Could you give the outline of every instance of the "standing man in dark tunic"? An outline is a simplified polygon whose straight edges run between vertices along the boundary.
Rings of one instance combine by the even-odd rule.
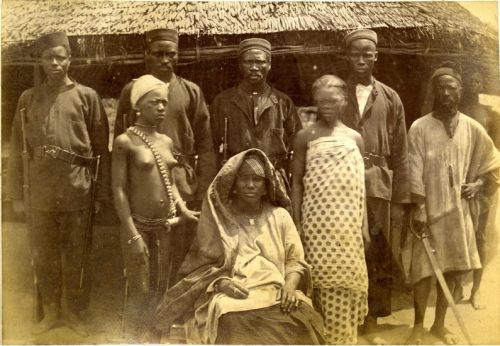
[[[164,82],[169,84],[169,101],[166,111],[166,116],[157,128],[158,133],[166,134],[173,142],[174,156],[178,164],[173,170],[181,197],[187,204],[189,208],[195,210],[200,209],[202,200],[206,191],[216,172],[215,167],[215,156],[210,125],[210,118],[203,94],[199,86],[175,74],[175,69],[178,57],[178,32],[170,29],[156,29],[145,33],[146,44],[145,61],[150,74]],[[114,132],[115,138],[135,123],[137,116],[130,103],[130,94],[133,82],[130,82],[123,88],[118,106]],[[172,273],[173,277],[190,246],[195,233],[194,224],[178,225],[174,231],[174,241],[175,247]]]
[[[403,215],[402,203],[410,203],[408,148],[404,109],[399,96],[394,90],[372,77],[373,66],[377,60],[377,35],[373,30],[361,29],[349,33],[345,38],[348,59],[350,66],[350,75],[347,82],[349,103],[343,121],[347,125],[356,130],[362,135],[365,145],[365,176],[367,199],[368,225],[371,239],[371,243],[366,255],[369,280],[368,300],[369,310],[364,326],[364,334],[372,334],[375,330],[378,317],[391,315],[392,254],[390,246],[390,223]],[[369,337],[369,341],[375,343],[385,343],[382,339]]]
[[[100,155],[100,165],[97,186],[95,211],[100,210],[101,202],[109,197],[109,159],[108,144],[109,140],[108,121],[100,99],[95,91],[72,80],[68,75],[71,57],[69,42],[64,32],[56,32],[40,37],[36,43],[46,81],[42,84],[23,92],[19,99],[13,125],[9,163],[7,193],[12,200],[15,212],[23,212],[25,203],[31,209],[26,211],[30,224],[29,237],[44,317],[33,329],[33,334],[40,334],[54,328],[58,323],[62,311],[65,323],[80,334],[86,334],[79,316],[89,306],[90,290],[90,280],[86,276],[80,288],[80,270],[84,252],[86,233],[90,231],[91,201],[91,177],[95,172],[95,162],[92,158]],[[29,170],[30,201],[23,201],[23,134],[26,138],[30,155]],[[62,303],[63,291],[67,304]]]
[[[250,38],[240,42],[239,49],[239,66],[243,79],[240,84],[218,94],[212,103],[210,108],[212,119],[212,130],[215,146],[219,151],[219,168],[229,157],[251,148],[257,148],[263,150],[287,183],[288,152],[293,142],[293,137],[301,128],[301,124],[295,105],[290,98],[267,83],[267,76],[271,68],[271,45],[267,40],[259,38]]]

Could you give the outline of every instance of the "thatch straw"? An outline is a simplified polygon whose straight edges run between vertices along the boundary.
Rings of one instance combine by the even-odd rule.
[[[220,45],[231,46],[238,43],[230,40],[225,41],[224,37],[232,36],[259,35],[271,39],[274,46],[283,44],[304,45],[303,49],[308,50],[307,46],[318,46],[325,43],[340,48],[342,44],[342,38],[346,31],[359,27],[371,27],[381,35],[380,46],[387,48],[408,49],[408,45],[418,42],[428,47],[458,52],[457,47],[464,51],[486,50],[496,55],[497,33],[483,24],[457,3],[439,1],[419,2],[204,2],[77,0],[37,0],[33,1],[5,0],[2,4],[2,40],[4,62],[26,60],[27,53],[22,51],[26,45],[42,34],[58,30],[66,31],[76,48],[76,56],[102,61],[108,57],[121,55],[128,60],[128,55],[139,54],[142,49],[139,34],[158,27],[177,28],[181,35],[181,43],[189,41],[188,48],[200,47],[202,57],[211,55],[214,41],[218,36]],[[299,34],[294,42],[287,40],[283,33],[308,34],[305,41]],[[133,43],[126,43],[130,35],[134,36]],[[310,34],[323,33],[311,40]]]

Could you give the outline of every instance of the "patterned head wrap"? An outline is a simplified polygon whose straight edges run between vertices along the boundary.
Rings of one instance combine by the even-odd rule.
[[[266,176],[263,163],[262,162],[258,156],[254,155],[247,155],[244,160],[239,169],[238,173],[241,175],[253,174],[263,178],[266,178]]]

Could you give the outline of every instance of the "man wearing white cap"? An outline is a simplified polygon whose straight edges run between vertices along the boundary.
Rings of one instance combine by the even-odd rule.
[[[56,32],[40,37],[36,43],[37,51],[46,80],[41,84],[23,92],[19,100],[13,124],[8,171],[7,195],[13,200],[14,210],[20,212],[26,204],[31,249],[37,281],[37,292],[43,305],[43,318],[33,329],[33,334],[40,334],[58,326],[61,315],[66,324],[80,334],[85,335],[80,318],[88,308],[90,296],[90,276],[87,246],[91,230],[91,213],[99,211],[102,202],[109,198],[109,159],[108,144],[109,140],[108,121],[100,99],[95,91],[72,80],[68,75],[71,58],[71,52],[68,39],[64,32]],[[96,174],[96,158],[100,155],[100,166],[97,177],[96,203],[91,207],[93,198],[91,177]],[[30,189],[29,201],[23,199],[23,168],[29,170],[29,178],[24,182]],[[23,138],[26,142],[29,155],[28,167],[23,167],[22,153],[23,149]],[[86,269],[82,278],[82,262]],[[63,303],[63,296],[67,297],[67,303]]]
[[[174,148],[173,141],[167,136],[157,132],[157,128],[167,115],[168,95],[168,84],[151,75],[144,75],[133,82],[130,94],[130,102],[137,115],[135,124],[115,139],[113,150],[112,173],[112,185],[115,205],[121,225],[120,238],[126,273],[128,295],[124,297],[125,301],[124,329],[126,342],[138,342],[151,313],[155,309],[157,301],[169,284],[172,253],[171,234],[167,222],[175,216],[177,209],[186,218],[196,222],[196,213],[188,210],[179,193],[175,180],[171,174],[172,168],[178,164],[173,153]]]
[[[238,56],[240,69],[243,79],[239,85],[221,92],[215,98],[210,107],[212,130],[215,146],[219,151],[219,166],[230,157],[250,148],[257,148],[264,151],[283,178],[287,181],[288,153],[295,135],[301,129],[301,124],[295,105],[290,98],[267,83],[267,76],[271,68],[271,45],[267,40],[259,38],[250,38],[240,42]]]
[[[410,203],[409,181],[408,150],[404,108],[399,96],[394,90],[374,78],[372,72],[378,57],[377,46],[377,35],[373,30],[360,29],[351,32],[345,36],[346,51],[351,73],[347,81],[348,89],[348,108],[342,120],[348,126],[356,130],[362,135],[365,145],[365,176],[367,200],[368,221],[371,243],[366,255],[369,278],[369,311],[365,323],[364,333],[370,335],[375,329],[378,317],[391,315],[392,252],[389,246],[391,223],[402,217],[402,203]],[[377,338],[373,343],[382,343],[385,341]]]

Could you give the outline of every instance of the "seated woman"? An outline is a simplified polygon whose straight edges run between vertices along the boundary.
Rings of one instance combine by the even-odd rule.
[[[313,309],[310,299],[299,289],[299,284],[306,283],[306,289],[310,288],[310,267],[304,260],[304,255],[299,236],[291,217],[286,209],[291,205],[283,185],[278,179],[271,163],[261,150],[251,149],[231,158],[220,171],[210,186],[201,213],[196,240],[180,270],[188,275],[165,294],[157,310],[155,325],[156,333],[166,331],[176,321],[186,322],[188,341],[195,343],[238,344],[317,344],[322,342],[322,319]]]

